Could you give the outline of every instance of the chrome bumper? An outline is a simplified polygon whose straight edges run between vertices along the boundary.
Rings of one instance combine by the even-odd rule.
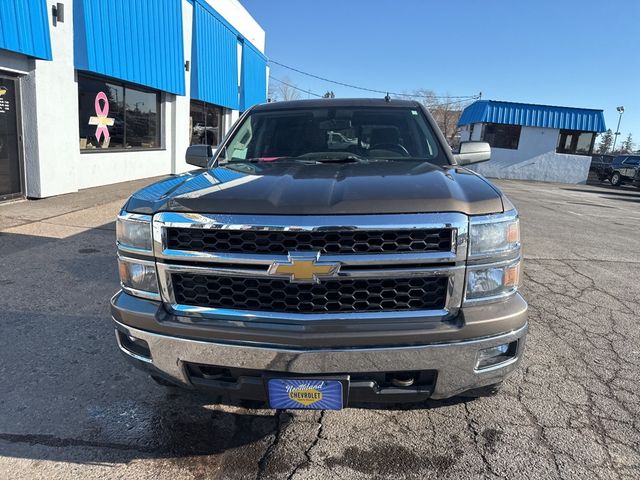
[[[156,371],[186,386],[191,386],[183,362],[275,372],[306,375],[355,373],[360,372],[392,372],[426,370],[437,370],[437,380],[432,398],[439,399],[451,397],[468,390],[493,384],[502,380],[517,367],[523,355],[527,325],[510,332],[489,337],[461,341],[402,347],[299,350],[259,346],[237,345],[187,339],[153,333],[124,325],[114,319],[117,330],[132,337],[143,340],[148,343],[151,359],[139,356],[125,348],[117,335],[119,348],[128,356],[138,361],[141,367]],[[475,368],[479,350],[515,341],[519,341],[516,354],[506,361],[495,366],[479,370]]]

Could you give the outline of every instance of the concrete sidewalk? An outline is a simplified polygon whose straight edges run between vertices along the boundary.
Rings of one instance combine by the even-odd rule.
[[[36,200],[23,200],[0,204],[0,232],[62,238],[93,228],[115,229],[115,217],[126,200],[133,192],[163,177],[155,177],[87,189],[74,193]]]

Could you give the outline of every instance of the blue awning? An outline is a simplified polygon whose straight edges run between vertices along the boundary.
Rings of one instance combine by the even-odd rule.
[[[192,51],[191,98],[233,109],[245,110],[256,103],[266,102],[266,57],[204,0],[193,0],[194,9]],[[239,48],[243,52],[239,59]]]
[[[185,95],[185,80],[182,17],[182,4],[180,0],[75,0],[73,10],[75,67],[80,70],[97,73],[179,95]]]
[[[267,94],[266,89],[266,59],[264,55],[247,42],[244,42],[243,48],[242,81],[241,110],[244,111],[254,105],[266,102],[266,98]]]
[[[0,8],[0,49],[8,50],[45,60],[52,60],[50,39],[48,9],[46,0],[4,0]]]
[[[194,1],[192,51],[191,98],[233,109],[239,109],[238,50],[238,34],[225,23],[209,5]]]
[[[458,122],[458,126],[479,123],[491,123],[571,130],[597,132],[602,132],[606,130],[603,111],[601,110],[542,105],[486,100],[478,100],[464,109]]]

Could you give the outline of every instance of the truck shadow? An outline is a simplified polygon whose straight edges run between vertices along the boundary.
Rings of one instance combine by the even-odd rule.
[[[256,452],[254,466],[265,450],[265,440],[294,420],[295,414],[271,410],[240,402],[217,403],[220,399],[158,386],[123,359],[116,345],[107,302],[118,286],[113,222],[102,226],[59,238],[38,234],[0,233],[0,247],[3,253],[0,274],[0,329],[3,339],[0,361],[0,455],[7,457],[101,465],[132,461],[143,458],[182,459],[215,455],[246,446],[246,452]],[[427,402],[416,405],[376,405],[383,409],[426,409],[447,406],[463,401],[454,399],[446,402]]]

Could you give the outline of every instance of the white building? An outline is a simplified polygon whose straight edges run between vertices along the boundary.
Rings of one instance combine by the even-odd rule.
[[[0,12],[0,176],[0,200],[22,196],[43,197],[75,191],[79,189],[157,175],[182,172],[190,168],[184,162],[185,150],[190,143],[216,144],[242,111],[254,104],[266,101],[267,81],[264,31],[237,0],[6,0]]]
[[[586,183],[596,134],[606,130],[602,110],[540,105],[484,100],[479,100],[465,108],[458,123],[460,129],[461,141],[487,141],[492,147],[491,160],[474,166],[473,169],[488,177],[570,183]]]

